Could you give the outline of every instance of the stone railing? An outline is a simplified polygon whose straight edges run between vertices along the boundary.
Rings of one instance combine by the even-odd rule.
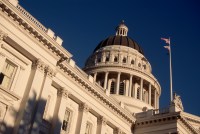
[[[19,10],[17,11],[19,11],[27,18],[32,22],[40,29],[46,33],[47,32],[47,28],[46,28],[36,19],[23,8],[19,5],[18,4],[16,8]]]
[[[161,109],[157,109],[153,110],[153,115],[155,115],[166,114],[170,112],[169,109],[170,108],[163,108]]]

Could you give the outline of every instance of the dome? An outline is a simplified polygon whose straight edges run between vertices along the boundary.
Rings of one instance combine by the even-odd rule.
[[[106,46],[118,45],[122,46],[126,46],[134,49],[138,51],[139,53],[144,54],[142,49],[134,40],[127,36],[114,35],[116,36],[111,36],[107,38],[106,39],[101,41],[94,50],[94,52],[101,48],[105,47]]]

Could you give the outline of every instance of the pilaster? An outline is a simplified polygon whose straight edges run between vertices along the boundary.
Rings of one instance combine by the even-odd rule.
[[[52,129],[53,129],[52,132],[54,134],[61,133],[62,122],[64,118],[65,111],[67,107],[68,95],[69,97],[70,93],[66,88],[61,88],[57,90],[57,97],[55,109],[54,114]]]
[[[107,120],[105,117],[101,116],[99,118],[98,116],[97,125],[98,123],[97,130],[97,134],[105,134],[106,130]]]
[[[76,133],[79,134],[84,134],[85,132],[86,125],[88,114],[90,109],[88,105],[85,103],[81,103],[79,106],[79,114],[78,119],[79,121],[77,125]]]

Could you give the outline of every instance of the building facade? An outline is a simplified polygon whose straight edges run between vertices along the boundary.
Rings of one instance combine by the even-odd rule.
[[[52,30],[45,27],[35,18],[18,4],[18,0],[0,0],[0,133],[11,134],[83,134],[156,134],[171,133],[196,134],[200,133],[200,117],[185,112],[179,96],[175,95],[173,101],[169,107],[165,109],[159,109],[159,98],[161,94],[161,88],[159,83],[153,75],[151,65],[145,57],[141,47],[132,39],[128,35],[128,28],[122,21],[116,29],[116,34],[100,42],[86,62],[84,69],[80,69],[72,59],[72,55],[62,47],[62,39],[54,34]]]

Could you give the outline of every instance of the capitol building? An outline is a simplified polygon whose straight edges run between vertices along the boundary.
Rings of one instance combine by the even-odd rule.
[[[184,106],[179,95],[174,94],[173,100],[167,108],[163,109],[159,109],[159,101],[161,93],[161,87],[158,81],[152,73],[152,67],[139,44],[128,35],[128,28],[123,21],[116,27],[116,33],[101,41],[96,46],[88,58],[83,69],[80,68],[76,65],[71,53],[62,46],[63,41],[59,36],[55,36],[54,32],[50,29],[44,26],[21,6],[17,0],[0,0],[0,134],[200,134],[200,117],[186,112],[184,112]]]

